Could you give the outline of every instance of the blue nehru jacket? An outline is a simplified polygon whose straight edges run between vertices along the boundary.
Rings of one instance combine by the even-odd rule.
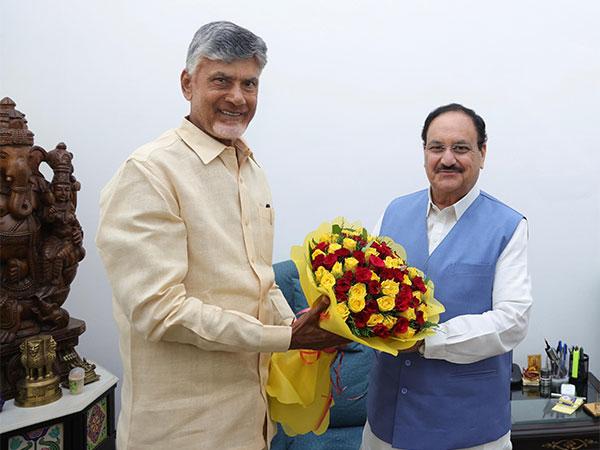
[[[443,360],[427,359],[415,353],[401,354],[397,357],[382,353],[378,355],[370,376],[368,399],[368,420],[373,433],[380,439],[398,448],[412,450],[441,450],[471,447],[496,440],[508,432],[511,426],[510,407],[510,381],[512,352],[468,364],[455,364]],[[410,265],[420,268],[435,283],[435,297],[444,304],[446,311],[441,315],[440,323],[463,314],[479,314],[492,309],[492,293],[496,263],[523,216],[482,191],[438,246],[429,256],[426,217],[428,202],[428,190],[423,190],[394,200],[385,211],[380,234],[388,236],[405,247]]]

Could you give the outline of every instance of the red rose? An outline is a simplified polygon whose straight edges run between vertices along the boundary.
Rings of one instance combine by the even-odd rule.
[[[421,326],[425,323],[423,311],[416,311],[416,319],[417,323]]]
[[[338,301],[339,302],[343,302],[347,301],[348,298],[346,293],[342,291],[340,291],[336,289],[335,292],[336,298]]]
[[[356,278],[357,282],[363,283],[367,283],[371,280],[372,272],[368,268],[362,267],[357,267],[355,273]]]
[[[403,272],[401,269],[395,268],[396,269],[391,269],[393,272],[393,277],[394,281],[399,282],[399,283],[402,282],[406,273],[407,272]]]
[[[354,320],[354,322],[357,328],[362,329],[366,328],[366,325],[371,315],[371,313],[364,310],[359,313],[353,316]]]
[[[334,254],[329,254],[324,258],[323,265],[327,268],[325,269],[330,270],[337,261],[337,256]]]
[[[364,252],[360,251],[361,250],[357,250],[352,253],[352,255],[353,257],[358,260],[359,264],[364,264],[365,262],[365,256]]]
[[[412,289],[407,285],[406,284],[402,284],[399,291],[398,295],[402,301],[404,301],[408,303],[410,303],[413,297]]]
[[[347,277],[342,277],[336,281],[335,287],[336,293],[339,289],[339,291],[344,293],[348,292],[351,287],[351,282]]]
[[[409,307],[410,306],[410,302],[405,299],[402,299],[399,294],[395,300],[395,306],[398,311],[402,312],[406,311]]]
[[[372,330],[375,335],[380,337],[382,338],[386,338],[390,335],[390,331],[382,324],[377,324]]]
[[[365,308],[364,310],[370,313],[369,315],[373,313],[377,313],[379,312],[379,308],[378,304],[376,300],[371,299],[366,302]]]
[[[420,304],[420,300],[416,297],[413,297],[410,302],[410,305],[411,307],[416,309]]]
[[[343,257],[343,258],[347,257],[351,255],[351,253],[348,249],[344,248],[341,248],[335,251],[335,255],[338,257]]]
[[[325,259],[325,255],[321,254],[319,254],[312,262],[312,267],[313,271],[316,271],[318,267],[323,265]]]
[[[381,284],[376,280],[371,280],[370,282],[369,280],[367,287],[368,293],[372,295],[376,295],[380,293],[381,291]]]
[[[384,269],[385,269],[385,265],[384,261],[380,258],[374,255],[370,255],[369,259],[369,263],[375,267],[377,268]]]
[[[397,322],[393,330],[394,335],[397,335],[405,333],[408,329],[409,325],[409,320],[404,317],[400,317]]]
[[[394,269],[390,268],[383,268],[380,272],[380,278],[383,280],[393,280],[395,276],[395,274]]]
[[[329,246],[329,243],[327,242],[321,242],[314,248],[322,251],[325,253],[326,253]]]
[[[380,248],[379,252],[383,258],[394,255],[393,254],[393,253],[389,246],[384,242],[383,242],[380,247]]]
[[[351,271],[346,271],[341,278],[346,279],[351,285],[353,278],[353,272]]]
[[[413,279],[412,280],[413,285],[420,291],[423,293],[425,293],[427,289],[422,278],[417,276]]]

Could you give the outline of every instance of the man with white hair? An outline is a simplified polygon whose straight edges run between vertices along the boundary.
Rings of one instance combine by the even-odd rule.
[[[265,388],[270,352],[299,348],[321,348],[339,345],[346,341],[318,328],[318,317],[328,304],[325,300],[292,324],[293,314],[273,280],[272,255],[274,210],[267,180],[246,143],[241,137],[256,111],[259,76],[266,62],[266,46],[262,39],[247,30],[229,22],[216,22],[201,26],[191,42],[181,80],[182,93],[190,103],[190,113],[179,126],[133,152],[102,192],[100,222],[96,241],[113,289],[114,314],[119,328],[123,368],[122,407],[116,439],[120,450],[149,448],[262,450],[268,447],[274,428],[268,418]]]

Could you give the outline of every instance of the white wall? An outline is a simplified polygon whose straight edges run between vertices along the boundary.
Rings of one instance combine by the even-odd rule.
[[[426,186],[419,135],[424,117],[435,107],[455,100],[473,108],[487,120],[489,134],[488,155],[480,186],[528,216],[530,227],[530,265],[536,302],[527,339],[515,350],[515,361],[524,364],[528,353],[542,353],[543,339],[583,345],[591,355],[591,369],[600,376],[600,182],[600,139],[598,107],[600,100],[599,3],[593,0],[574,2],[475,1],[363,2],[340,0],[323,2],[67,1],[0,0],[0,96],[10,95],[28,118],[37,143],[48,149],[64,140],[75,155],[75,173],[82,184],[78,214],[86,233],[84,242],[88,251],[65,307],[75,316],[86,320],[88,327],[78,348],[80,353],[121,376],[116,329],[112,319],[110,290],[93,241],[98,218],[99,191],[131,151],[181,121],[188,108],[179,90],[179,78],[189,41],[199,25],[214,20],[229,19],[262,35],[269,47],[269,62],[262,76],[259,109],[246,137],[269,176],[277,212],[275,260],[287,259],[290,247],[322,221],[342,214],[372,227],[391,198]]]

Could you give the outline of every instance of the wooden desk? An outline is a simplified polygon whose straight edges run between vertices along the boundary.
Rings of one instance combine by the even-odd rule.
[[[559,450],[577,450],[600,449],[600,418],[595,418],[589,414],[581,407],[570,416],[552,411],[552,407],[556,404],[557,398],[540,398],[539,392],[533,392],[520,390],[511,392],[512,426],[511,438],[514,450],[546,450],[550,449]],[[598,401],[600,394],[600,382],[591,372],[588,378],[587,401]]]
[[[68,389],[63,389],[63,396],[57,401],[47,405],[29,408],[17,408],[12,400],[6,402],[0,415],[0,450],[50,449],[55,450],[114,450],[116,436],[114,410],[114,391],[118,379],[105,369],[97,365],[96,372],[101,379],[85,386],[81,394],[71,395]]]

